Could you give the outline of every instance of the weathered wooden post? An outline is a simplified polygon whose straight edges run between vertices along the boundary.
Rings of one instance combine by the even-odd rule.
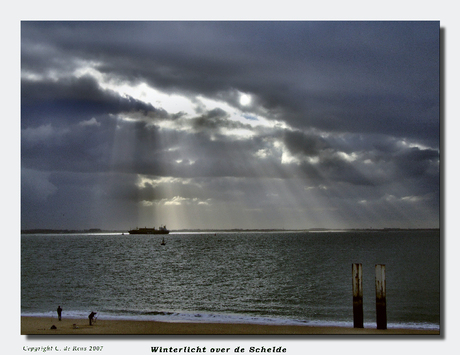
[[[376,264],[375,267],[376,277],[375,275],[376,298],[376,315],[377,329],[387,329],[386,303],[386,289],[385,268],[385,264]]]
[[[363,298],[362,275],[362,264],[353,263],[352,266],[352,273],[353,295],[353,322],[354,328],[363,328]]]

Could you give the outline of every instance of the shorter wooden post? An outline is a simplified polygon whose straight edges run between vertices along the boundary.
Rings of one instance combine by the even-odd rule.
[[[375,267],[376,277],[375,275],[376,298],[376,315],[377,329],[387,329],[386,303],[386,287],[385,268],[385,264],[376,264]]]
[[[363,298],[362,275],[362,264],[358,264],[354,263],[352,266],[352,273],[353,295],[353,322],[354,328],[363,328]]]

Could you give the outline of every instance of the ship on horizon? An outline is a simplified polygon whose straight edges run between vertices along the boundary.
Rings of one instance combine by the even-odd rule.
[[[169,230],[166,228],[166,224],[165,226],[160,226],[157,230],[155,227],[151,228],[143,227],[145,228],[140,228],[129,230],[129,234],[169,234]]]

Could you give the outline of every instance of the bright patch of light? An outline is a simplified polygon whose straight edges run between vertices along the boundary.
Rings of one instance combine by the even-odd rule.
[[[138,119],[137,117],[133,117],[128,113],[119,113],[119,114],[115,116],[116,115],[110,115],[111,117],[120,119],[120,120],[129,122],[130,121],[138,121]],[[118,125],[117,128],[119,128]]]
[[[70,76],[65,72],[52,69],[48,69],[45,73],[41,74],[30,72],[25,70],[21,72],[21,78],[28,81],[36,81],[34,82],[43,81],[47,80],[46,81],[50,80],[55,82],[63,78],[67,78]]]
[[[403,140],[399,141],[399,144],[406,148],[416,148],[420,150],[425,150],[434,149],[432,148],[416,142],[412,142],[405,140],[407,139],[401,139]]]
[[[201,205],[206,205],[206,206],[210,205],[210,203],[211,199],[205,200],[207,201],[198,201],[198,200],[196,197],[194,200],[195,203],[197,201],[199,202],[196,204]]]
[[[205,105],[205,107],[209,110],[211,110],[217,108],[221,108],[226,111],[230,111],[234,108],[225,102],[223,101],[214,100],[200,95],[195,98]]]
[[[228,136],[232,136],[235,138],[246,139],[250,138],[254,136],[254,132],[250,130],[246,129],[222,129],[221,132],[221,134]]]
[[[154,178],[143,175],[138,175],[138,180],[136,184],[137,186],[142,188],[143,187],[147,184],[147,185],[151,185],[155,187],[160,185],[163,184],[181,184],[183,185],[192,184],[192,183],[191,179],[182,178],[166,177],[154,177]]]
[[[421,198],[423,197],[417,196],[405,196],[404,198],[403,196],[401,200],[407,202],[418,202],[424,199]]]
[[[108,81],[108,74],[104,74],[95,69],[95,66],[97,66],[97,63],[91,62],[82,62],[78,68],[74,71],[73,75],[78,78],[85,76],[91,76],[96,79],[99,84],[103,89],[104,87],[104,83]]]
[[[300,165],[300,163],[301,163],[299,159],[293,156],[287,151],[283,151],[281,158],[281,163],[284,164],[295,164]]]
[[[209,111],[218,108],[223,110],[227,113],[230,120],[240,122],[245,125],[253,127],[262,127],[275,128],[273,127],[287,128],[286,123],[268,119],[259,114],[252,113],[249,120],[247,114],[236,108],[221,100],[215,100],[202,96],[198,96],[192,99],[178,94],[168,94],[155,89],[144,82],[133,85],[109,74],[102,73],[97,70],[98,62],[82,62],[77,70],[72,74],[78,78],[87,75],[92,76],[98,83],[102,89],[113,91],[126,98],[131,98],[151,104],[153,107],[163,109],[169,113],[182,113],[184,118],[191,118],[196,115],[198,106],[201,111],[205,110]],[[180,128],[173,121],[163,119],[162,121],[154,123],[162,128],[176,129]],[[232,131],[227,131],[229,134],[243,138],[248,138],[254,135],[247,130],[234,130]],[[245,93],[241,93],[239,98],[241,106],[247,106],[251,104],[252,100],[251,95]],[[140,117],[131,117],[127,114],[122,117],[125,120],[138,120]]]
[[[128,86],[126,85],[123,90],[132,97],[143,101],[151,104],[157,108],[161,108],[169,112],[176,113],[181,112],[190,115],[195,114],[194,105],[191,100],[184,96],[176,94],[169,94],[163,93],[155,89],[150,87],[146,83],[142,83],[134,87]]]
[[[422,150],[426,150],[433,149],[429,147],[418,143],[411,143],[410,142],[409,147],[414,148],[414,147],[419,149]]]
[[[288,127],[283,123],[281,123],[277,121],[270,120],[260,115],[252,114],[251,115],[249,119],[247,114],[244,114],[239,111],[236,111],[236,113],[232,116],[230,117],[236,120],[237,120],[245,124],[247,124],[253,127],[262,127],[273,128],[284,124],[283,128]]]
[[[258,118],[256,116],[248,114],[243,114],[243,117],[246,119],[252,121],[250,120],[254,121],[258,121]]]
[[[347,161],[350,162],[354,161],[358,158],[357,154],[353,152],[354,153],[348,154],[344,152],[337,152],[337,155],[341,157],[342,159]]]
[[[267,127],[272,128],[276,126],[282,126],[286,124],[276,121],[270,120],[260,115],[255,114],[251,114],[251,119],[247,119],[247,114],[223,101],[215,100],[201,96],[197,96],[197,100],[199,100],[203,105],[201,106],[208,110],[212,110],[218,108],[222,109],[229,114],[229,120],[240,122],[246,125],[249,125],[253,127]]]
[[[324,190],[328,190],[328,187],[325,185],[321,184],[317,186],[305,186],[304,189],[305,191],[316,190],[314,189]]]
[[[79,125],[82,126],[99,126],[102,124],[95,119],[94,117],[89,120],[79,122]]]
[[[202,112],[219,108],[225,111],[228,115],[229,120],[235,121],[251,127],[283,128],[288,129],[286,123],[266,118],[262,114],[251,113],[249,120],[248,114],[222,100],[214,100],[200,95],[193,98],[189,98],[178,94],[168,94],[151,87],[145,82],[138,83],[134,85],[109,74],[101,73],[97,68],[100,63],[94,62],[82,62],[77,70],[74,71],[73,75],[78,78],[87,75],[94,78],[102,89],[112,91],[117,93],[122,97],[131,98],[151,104],[155,108],[163,109],[169,113],[182,113],[183,118],[193,118],[197,113],[197,107]],[[175,122],[166,118],[152,123],[166,129],[184,129]],[[251,138],[254,134],[249,130],[240,129],[242,130],[227,130],[222,134],[229,134],[243,138]],[[251,95],[244,93],[240,93],[239,101],[242,106],[247,106],[251,104],[252,100]],[[133,117],[128,113],[119,116],[125,120],[139,120],[141,117]]]
[[[277,141],[276,140],[273,144],[274,147],[281,151],[281,164],[289,164],[294,163],[299,165],[300,163],[299,159],[298,159],[291,155],[288,149],[281,142]]]
[[[151,87],[144,82],[133,85],[126,82],[122,82],[115,77],[99,72],[95,67],[98,63],[82,63],[84,64],[73,73],[77,78],[86,75],[94,77],[102,89],[113,91],[126,98],[130,97],[150,104],[156,108],[161,108],[169,112],[175,113],[180,112],[191,115],[195,113],[194,105],[191,100],[184,96],[176,94],[166,94]]]
[[[181,205],[189,200],[188,198],[184,198],[180,196],[176,196],[170,200],[168,200],[164,201],[164,205],[177,205],[175,206]]]
[[[263,159],[267,158],[270,154],[269,150],[267,149],[260,149],[255,153],[254,154],[255,157]]]
[[[314,156],[316,157],[307,157],[306,160],[308,163],[313,164],[318,164],[320,160],[318,156]]]
[[[422,201],[425,199],[423,196],[416,196],[412,195],[410,196],[406,196],[399,198],[393,195],[386,194],[383,199],[389,202],[400,202],[400,201],[408,203],[414,203]]]
[[[251,102],[251,96],[247,94],[242,93],[240,96],[240,100],[239,100],[241,105],[244,106],[246,106],[250,104]]]
[[[158,120],[160,121],[155,121],[155,123],[151,123],[159,127],[160,129],[173,130],[182,131],[186,131],[190,128],[188,126],[182,125],[182,126],[177,124],[177,123],[172,120]]]
[[[210,203],[211,199],[203,200],[196,198],[190,199],[192,198],[187,198],[180,196],[174,196],[173,198],[169,199],[163,199],[157,202],[158,205],[171,206],[192,205],[198,205],[203,206],[210,205]]]
[[[241,112],[228,104],[227,102],[215,100],[201,96],[197,96],[197,100],[199,100],[204,106],[207,110],[213,110],[219,108],[230,114],[231,118],[234,119],[238,116],[236,113],[241,113]],[[239,121],[241,120],[236,119]]]
[[[45,76],[36,73],[24,71],[22,71],[21,74],[21,78],[27,81],[41,81],[45,80]]]

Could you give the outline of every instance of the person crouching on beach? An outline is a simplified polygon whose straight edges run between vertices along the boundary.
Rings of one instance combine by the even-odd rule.
[[[97,312],[91,312],[89,316],[88,315],[89,320],[89,324],[90,326],[92,325],[92,321]]]
[[[60,321],[61,321],[61,317],[62,309],[60,306],[60,304],[57,309],[58,319]]]

